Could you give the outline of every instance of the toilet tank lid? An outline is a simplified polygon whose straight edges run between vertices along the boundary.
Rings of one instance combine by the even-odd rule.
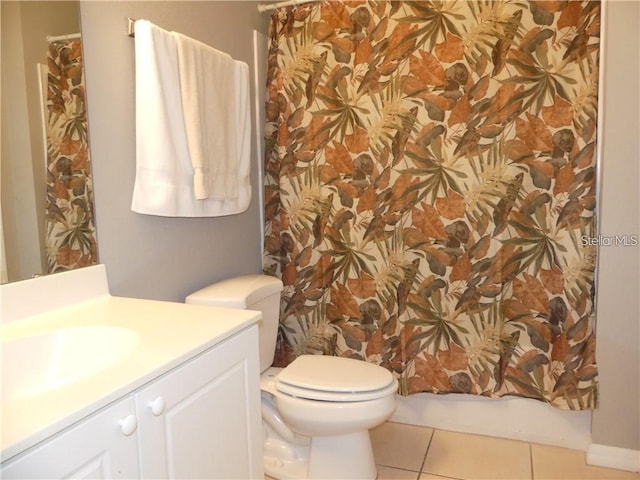
[[[228,279],[210,285],[187,296],[185,300],[186,303],[234,308],[243,309],[268,296],[281,292],[284,287],[282,281],[274,277],[266,275],[254,274],[256,275],[247,275]]]

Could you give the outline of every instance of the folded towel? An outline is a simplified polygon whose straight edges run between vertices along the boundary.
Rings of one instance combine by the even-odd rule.
[[[238,166],[241,154],[249,154],[249,149],[243,147],[251,141],[249,135],[250,129],[248,107],[249,88],[248,77],[248,66],[243,62],[236,61],[229,55],[179,33],[173,32],[177,42],[182,105],[190,156],[194,171],[194,191],[197,199],[212,198],[228,199],[238,197]]]
[[[251,197],[250,174],[250,120],[248,110],[248,93],[246,99],[237,98],[240,105],[235,114],[226,121],[242,129],[242,142],[238,141],[235,169],[235,196],[230,199],[228,191],[224,193],[225,198],[212,198],[196,199],[194,187],[194,170],[190,155],[181,96],[178,54],[176,36],[144,20],[138,20],[135,25],[136,105],[136,176],[131,209],[135,212],[152,215],[194,217],[229,215],[243,212],[248,208]],[[246,84],[248,88],[248,65],[235,62],[234,80],[241,83],[246,72]]]

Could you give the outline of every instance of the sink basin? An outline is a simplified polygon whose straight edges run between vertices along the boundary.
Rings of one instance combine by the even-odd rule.
[[[48,331],[40,334],[2,341],[1,351],[2,367],[2,401],[17,400],[35,396],[85,379],[122,361],[132,353],[139,341],[139,335],[131,329],[112,326],[80,326]]]

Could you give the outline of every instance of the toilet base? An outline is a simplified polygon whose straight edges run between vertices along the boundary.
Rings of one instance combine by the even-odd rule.
[[[302,446],[292,445],[281,440],[270,438],[265,441],[264,448],[263,465],[265,475],[280,480],[299,480],[307,477],[309,450],[309,446]]]
[[[312,437],[307,478],[312,479],[351,479],[376,480],[377,472],[368,430],[343,435],[324,437]]]
[[[312,437],[310,445],[292,445],[279,439],[269,438],[264,442],[264,470],[266,475],[281,480],[308,479],[373,480],[378,477],[370,441],[369,432],[366,431],[337,436],[323,437]]]

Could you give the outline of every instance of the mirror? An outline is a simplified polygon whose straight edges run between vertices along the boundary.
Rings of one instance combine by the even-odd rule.
[[[77,1],[4,1],[0,2],[2,74],[0,96],[2,115],[0,171],[0,241],[2,282],[21,280],[39,275],[68,270],[97,263],[97,251],[93,209],[93,194],[87,133],[86,103],[80,37],[79,5]]]

